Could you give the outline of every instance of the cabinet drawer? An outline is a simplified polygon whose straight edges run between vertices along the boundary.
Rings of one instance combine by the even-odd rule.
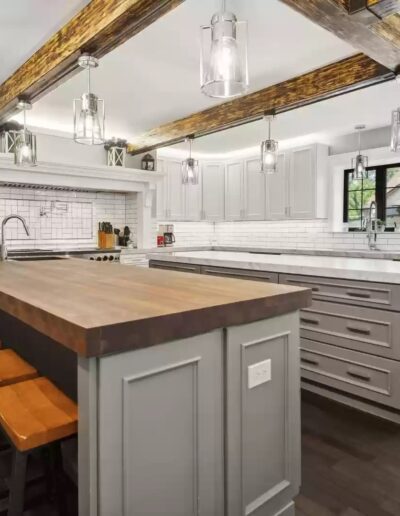
[[[301,339],[301,372],[302,378],[311,380],[367,399],[371,401],[400,409],[400,366],[399,362],[333,346],[306,339]]]
[[[201,266],[201,272],[204,274],[229,277],[240,279],[244,279],[267,282],[278,283],[278,274],[269,272],[230,268],[210,266]]]
[[[383,309],[400,310],[400,285],[396,285],[363,281],[359,281],[331,278],[327,278],[286,274],[279,274],[280,283],[282,283],[310,288],[314,299],[328,300],[354,304],[361,306],[379,307]]]
[[[305,338],[380,356],[400,360],[400,318],[398,313],[385,310],[380,310],[369,308],[313,300],[312,307],[301,311],[300,320],[301,336]]]
[[[179,271],[183,272],[200,273],[200,266],[194,264],[182,263],[162,261],[150,260],[149,265],[150,268],[154,268]]]

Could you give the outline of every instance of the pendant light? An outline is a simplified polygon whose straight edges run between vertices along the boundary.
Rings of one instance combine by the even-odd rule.
[[[361,154],[361,131],[365,129],[366,125],[358,125],[354,127],[358,132],[358,153],[356,157],[352,159],[352,165],[353,171],[352,175],[353,179],[360,179],[368,177],[367,166],[368,168],[368,157]]]
[[[271,139],[271,125],[272,121],[275,117],[275,112],[265,113],[264,118],[268,124],[268,139],[261,143],[261,171],[268,174],[272,174],[277,171],[278,143],[276,140]]]
[[[184,140],[189,142],[189,156],[186,160],[182,161],[182,184],[189,185],[197,185],[199,181],[199,165],[198,160],[192,159],[192,142],[195,136],[191,135]]]
[[[24,100],[19,100],[17,107],[18,109],[23,111],[23,127],[17,136],[16,139],[14,154],[14,163],[19,166],[36,166],[36,136],[31,133],[27,128],[26,123],[26,111],[31,109],[31,102]]]
[[[73,103],[74,121],[74,140],[78,143],[89,145],[98,145],[103,144],[105,140],[104,133],[104,124],[105,120],[104,101],[91,92],[91,69],[98,67],[98,59],[88,55],[83,55],[78,60],[79,66],[87,70],[88,78],[88,91],[82,95],[80,99],[74,99]]]
[[[247,22],[238,20],[234,14],[226,11],[225,0],[221,1],[221,10],[213,15],[210,26],[201,26],[201,46],[200,67],[201,89],[203,93],[210,97],[219,98],[231,98],[241,95],[247,91],[248,85],[247,40]]]

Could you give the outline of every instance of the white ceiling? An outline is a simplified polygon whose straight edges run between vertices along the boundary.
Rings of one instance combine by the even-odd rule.
[[[185,2],[132,39],[102,59],[101,65],[93,74],[93,91],[106,100],[106,112],[107,136],[117,136],[129,139],[149,129],[214,105],[216,101],[204,96],[199,89],[199,25],[208,24],[212,14],[218,9],[219,0],[186,0]],[[353,48],[276,0],[228,0],[227,5],[234,10],[239,19],[247,19],[249,26],[249,60],[251,91],[282,81],[350,55],[355,52]],[[29,115],[29,125],[55,130],[72,132],[72,99],[81,95],[85,88],[85,76],[79,74],[36,103]]]
[[[90,1],[88,0],[14,0],[1,2],[0,29],[0,83],[4,81],[62,26]]]
[[[354,133],[354,125],[365,124],[367,130],[387,126],[391,123],[391,111],[400,105],[400,85],[393,81],[384,83],[284,113],[278,115],[272,124],[272,138],[279,140],[281,148],[316,142],[331,144],[336,137]],[[261,120],[197,139],[193,145],[193,155],[223,154],[248,150],[254,152],[254,147],[258,147],[261,141],[267,138],[267,126],[265,121]],[[187,152],[187,144],[182,143],[159,151],[165,154],[179,155]]]

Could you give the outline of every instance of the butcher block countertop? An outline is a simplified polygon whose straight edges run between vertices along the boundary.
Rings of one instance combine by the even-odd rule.
[[[132,267],[81,260],[66,260],[27,262],[0,262],[0,309],[79,354],[86,357],[99,356],[141,348],[204,333],[219,328],[242,324],[290,312],[309,305],[311,301],[311,292],[306,289],[266,283],[211,277],[178,272]]]

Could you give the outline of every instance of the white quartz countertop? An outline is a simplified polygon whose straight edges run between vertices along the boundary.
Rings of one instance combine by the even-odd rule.
[[[194,251],[190,252],[176,252],[165,254],[150,254],[147,258],[162,261],[187,263],[263,271],[318,276],[390,283],[400,283],[400,262],[382,259],[356,258],[325,256],[318,256],[282,254],[260,254],[244,252],[210,251]]]

